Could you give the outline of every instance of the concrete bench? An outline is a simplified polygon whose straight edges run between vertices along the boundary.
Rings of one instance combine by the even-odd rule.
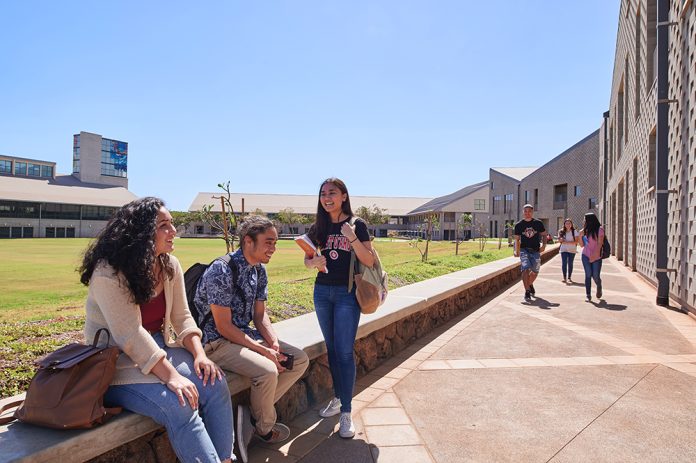
[[[37,463],[51,461],[74,462],[92,459],[161,428],[149,418],[128,412],[124,412],[105,424],[92,429],[73,431],[55,430],[28,425],[17,421],[0,427],[0,463],[11,462],[28,462]],[[384,339],[384,331],[391,325],[399,323],[432,309],[448,301],[459,301],[465,293],[471,290],[477,294],[475,298],[463,298],[467,300],[482,300],[497,288],[516,281],[519,277],[519,259],[512,257],[402,287],[391,291],[385,304],[374,314],[361,316],[357,338],[363,340],[381,333],[376,339]],[[281,339],[304,350],[312,361],[325,354],[326,348],[315,315],[311,313],[277,323],[273,325]],[[249,380],[233,373],[227,373],[227,380],[233,395],[249,389]],[[548,248],[541,260],[546,261],[558,253],[558,245]],[[359,367],[366,371],[377,365],[379,361],[370,361],[367,369],[363,358]],[[415,328],[406,341],[412,342],[419,336]],[[0,401],[4,403],[22,397],[18,396]],[[356,346],[358,357],[365,355]],[[460,308],[459,313],[464,313],[467,308]]]

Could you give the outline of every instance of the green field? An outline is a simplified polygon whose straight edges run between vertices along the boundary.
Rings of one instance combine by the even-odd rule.
[[[33,360],[73,340],[80,340],[83,321],[83,306],[87,291],[86,287],[80,284],[76,270],[89,239],[23,239],[0,241],[0,398],[12,395],[26,388],[33,373]],[[460,256],[454,256],[454,244],[447,242],[432,242],[430,246],[430,260],[426,263],[421,262],[420,252],[405,241],[376,240],[374,244],[389,275],[391,289],[408,284],[510,256],[513,252],[506,246],[499,250],[496,243],[489,242],[483,252],[478,252],[478,242],[468,242],[460,245]],[[312,290],[315,273],[303,266],[303,252],[291,241],[279,241],[277,250],[267,268],[269,275],[269,311],[274,322],[313,311]],[[208,262],[225,252],[224,241],[215,239],[176,239],[175,253],[185,269],[196,262]]]

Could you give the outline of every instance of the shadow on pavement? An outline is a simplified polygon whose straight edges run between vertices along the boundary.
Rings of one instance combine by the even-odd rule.
[[[598,308],[615,311],[622,311],[627,309],[627,305],[614,304],[610,304],[605,301],[606,300],[600,299],[600,300],[597,304],[593,301],[589,302]]]
[[[549,310],[554,307],[558,307],[561,305],[558,303],[554,303],[542,298],[538,297],[534,297],[534,298],[531,302],[527,302],[527,305],[534,306],[538,307],[542,309]]]

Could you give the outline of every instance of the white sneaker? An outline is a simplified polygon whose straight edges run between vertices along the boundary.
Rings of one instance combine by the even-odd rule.
[[[353,423],[352,417],[350,412],[342,412],[339,419],[339,436],[346,439],[353,438],[355,434],[355,427]]]
[[[254,434],[254,427],[251,422],[251,415],[248,406],[244,405],[239,405],[237,413],[237,425],[236,434],[237,444],[241,458],[244,463],[248,463],[248,455],[247,448]]]
[[[326,418],[337,415],[340,411],[341,406],[341,402],[339,398],[333,398],[327,405],[326,407],[319,412],[319,415],[324,418]]]

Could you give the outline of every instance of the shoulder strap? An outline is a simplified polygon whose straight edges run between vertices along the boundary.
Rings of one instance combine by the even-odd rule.
[[[231,264],[231,254],[228,253],[223,256],[217,258],[213,260],[209,266],[216,261],[221,261],[226,263],[230,269],[232,273],[233,285],[236,281],[237,277],[237,271],[235,266]],[[203,328],[207,323],[213,314],[211,309],[203,318],[199,326],[199,327]]]
[[[0,408],[0,415],[13,408],[20,406],[24,401],[22,400],[18,400],[16,401],[8,402]],[[0,425],[4,425],[16,420],[16,417],[13,415],[7,416],[9,417],[0,418]]]

